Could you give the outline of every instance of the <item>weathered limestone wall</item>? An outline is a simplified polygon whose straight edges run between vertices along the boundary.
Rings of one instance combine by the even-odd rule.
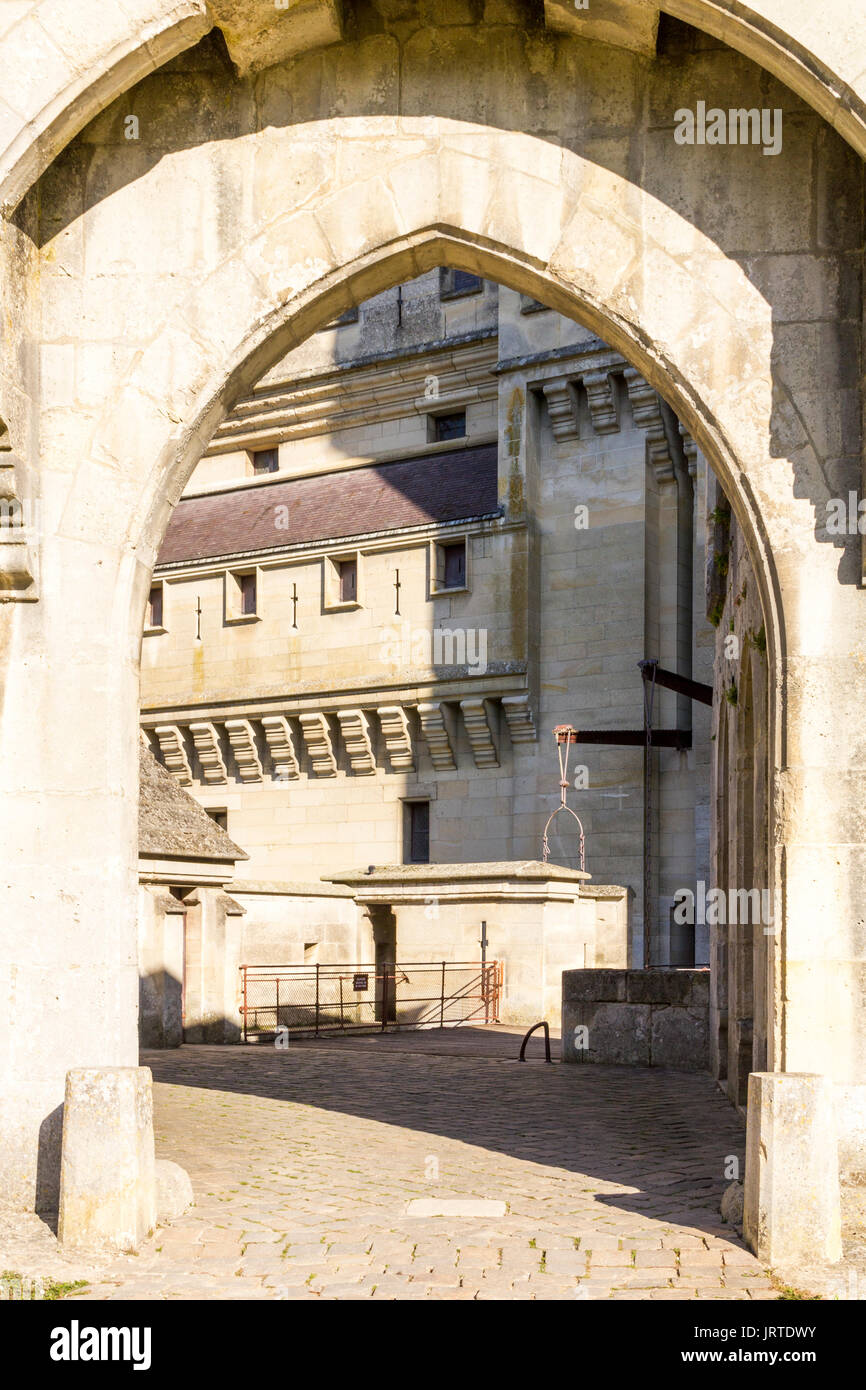
[[[193,1043],[226,1043],[239,1041],[240,1029],[237,1005],[242,936],[242,909],[229,896],[198,890],[186,897],[184,1004],[184,1040]]]
[[[359,580],[359,607],[347,612],[322,610],[322,550],[292,563],[267,561],[259,565],[259,623],[231,625],[225,624],[224,570],[168,584],[166,624],[168,641],[164,659],[150,650],[144,690],[148,706],[208,708],[249,699],[251,687],[263,702],[290,689],[298,705],[305,696],[311,711],[321,693],[378,692],[387,682],[398,689],[416,675],[432,676],[422,654],[431,650],[428,635],[435,626],[485,631],[488,660],[476,660],[475,684],[525,666],[523,636],[513,623],[510,604],[502,601],[514,570],[520,571],[525,543],[520,533],[477,523],[454,534],[479,533],[477,543],[470,543],[473,597],[442,600],[432,622],[427,605],[430,543],[426,538],[364,545]],[[403,620],[394,615],[394,568],[400,568]],[[453,659],[459,650],[449,638],[442,666],[467,665]],[[298,631],[293,631],[292,587],[299,592]],[[195,645],[197,600],[202,609],[202,643]],[[467,639],[470,659],[476,653],[473,637]],[[163,641],[159,635],[148,640],[148,647]],[[351,551],[351,543],[343,542],[339,553]],[[158,716],[147,710],[149,726]]]
[[[241,964],[254,965],[354,962],[365,961],[362,925],[351,892],[325,883],[243,882],[231,885],[231,895],[244,909],[240,954]]]
[[[687,1071],[706,1071],[709,1063],[709,972],[705,970],[607,969],[564,971],[562,986],[562,1061],[608,1065],[651,1066]]]
[[[597,969],[616,968],[624,963],[630,966],[635,964],[631,951],[633,933],[630,928],[631,891],[618,885],[603,885],[590,882],[582,884],[581,897],[595,903],[595,916],[593,967]]]
[[[139,1034],[141,1046],[145,1048],[178,1047],[182,1041],[183,984],[184,976],[184,905],[165,889],[142,885],[139,889],[138,909],[139,1003]]]
[[[0,734],[0,825],[10,937],[4,941],[3,1092],[6,1191],[33,1200],[39,1129],[55,1131],[68,1067],[133,1063],[135,1054],[135,750],[139,634],[150,572],[170,508],[225,411],[295,342],[360,299],[449,259],[580,316],[667,397],[719,476],[750,545],[766,621],[769,679],[771,891],[780,926],[771,941],[773,1014],[767,1066],[817,1070],[850,1087],[863,1075],[861,736],[866,674],[857,654],[865,639],[859,535],[829,538],[823,525],[827,498],[860,487],[862,172],[849,147],[808,107],[768,75],[722,48],[667,49],[658,61],[571,37],[524,31],[521,23],[393,33],[373,18],[364,37],[297,58],[249,83],[211,53],[192,52],[107,108],[49,169],[5,239],[0,277],[22,285],[26,315],[3,346],[3,380],[33,406],[25,437],[11,440],[37,470],[45,521],[40,602],[8,605]],[[771,159],[753,147],[675,147],[673,111],[709,96],[721,106],[781,108],[785,147]],[[815,939],[819,905],[833,904],[833,937]],[[60,145],[49,141],[28,165],[41,168]],[[124,137],[125,115],[139,115],[139,141]],[[843,46],[857,30],[829,24]],[[46,1174],[57,1169],[46,1138]]]
[[[139,890],[139,1035],[142,1048],[178,1048],[183,1041],[238,1042],[242,1025],[242,978],[238,966],[367,961],[360,915],[350,892],[330,885],[249,883],[230,895],[215,887],[199,886],[179,898],[162,885],[142,884]]]
[[[707,556],[707,603],[717,630],[712,794],[716,808],[712,841],[711,882],[727,892],[728,903],[741,891],[758,890],[763,900],[745,921],[724,920],[710,926],[713,974],[710,1002],[710,1044],[712,1068],[733,1102],[744,1112],[749,1094],[749,1074],[766,1072],[773,1020],[788,1003],[788,989],[772,970],[782,924],[774,914],[770,898],[767,848],[768,796],[768,675],[765,625],[754,572],[740,527],[731,518],[724,494],[712,486],[711,541]],[[863,1185],[866,1083],[857,1084],[835,1084],[828,1107],[831,1138],[827,1141],[844,1184]],[[817,910],[808,953],[832,962],[842,943],[825,911]],[[821,1013],[818,999],[813,1005],[841,1051],[858,1042],[850,1036],[851,1012],[832,1018]],[[766,1086],[756,1088],[754,1124],[760,1126]],[[857,992],[847,1002],[851,1011],[859,1009]],[[799,964],[786,956],[786,967],[796,974]],[[857,960],[852,963],[852,983],[856,992]],[[808,844],[809,827],[802,827]]]
[[[272,65],[297,52],[336,40],[346,33],[339,7],[329,0],[292,9],[251,10],[234,0],[141,0],[134,22],[121,0],[92,0],[74,5],[75,24],[70,22],[67,0],[7,0],[0,21],[0,72],[5,93],[0,142],[5,147],[0,170],[0,197],[4,211],[10,210],[69,140],[118,93],[128,89],[138,78],[196,43],[214,24],[221,27],[232,60],[243,74]],[[866,44],[866,20],[843,0],[831,0],[817,10],[810,0],[756,0],[745,13],[725,0],[669,0],[665,15],[638,0],[625,0],[577,13],[563,0],[545,0],[544,20],[551,30],[651,55],[670,14],[722,40],[774,74],[813,105],[861,153],[866,152],[866,84],[859,60]],[[474,20],[476,15],[456,10],[448,18]],[[22,88],[19,76],[30,65],[30,81]]]
[[[778,1267],[837,1263],[842,1256],[842,1209],[837,1163],[837,1122],[832,1083],[824,1076],[798,1072],[751,1073],[748,1083],[748,1119],[743,1211],[743,1230],[746,1241],[761,1261]]]
[[[490,372],[496,361],[496,336],[503,290],[486,280],[478,292],[452,298],[440,296],[440,272],[438,268],[365,301],[345,321],[328,324],[292,350],[262,377],[255,389],[221,425],[185,488],[185,496],[244,481],[251,475],[249,449],[278,447],[280,475],[291,476],[340,470],[391,455],[402,456],[416,447],[429,446],[426,411],[466,407],[468,439],[479,442],[496,431],[497,382]],[[578,325],[561,319],[572,340],[583,335]],[[414,354],[426,347],[430,360],[423,368]]]

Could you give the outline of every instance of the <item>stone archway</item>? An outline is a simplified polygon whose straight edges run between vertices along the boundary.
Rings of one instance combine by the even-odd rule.
[[[76,5],[73,25],[65,0],[36,0],[20,7],[0,32],[0,77],[7,101],[0,124],[0,206],[9,213],[62,149],[113,100],[159,66],[190,48],[217,26],[227,37],[232,58],[242,73],[254,71],[347,36],[341,8],[324,0],[290,16],[282,5],[273,16],[246,13],[238,0],[144,0],[133,23],[121,0],[98,0],[92,11]],[[646,54],[652,52],[662,12],[719,38],[766,68],[812,105],[862,155],[866,150],[866,78],[859,60],[866,47],[866,16],[852,13],[844,0],[820,6],[798,5],[793,13],[790,0],[754,0],[748,9],[736,0],[668,0],[657,5],[640,0],[601,4],[599,13],[575,15],[567,0],[548,0],[543,14],[550,31],[578,35]],[[22,88],[19,75],[30,67],[30,81]]]
[[[851,484],[851,452],[818,449],[815,428],[852,394],[839,355],[822,359],[813,391],[806,391],[799,359],[788,371],[784,325],[795,318],[789,286],[755,263],[779,251],[765,216],[767,166],[732,160],[722,176],[731,225],[719,224],[700,184],[669,173],[669,143],[632,175],[630,157],[662,140],[630,106],[617,150],[582,149],[558,107],[559,137],[514,129],[515,82],[530,102],[537,61],[565,104],[576,71],[585,74],[584,102],[600,101],[617,71],[586,72],[587,46],[563,41],[537,50],[510,35],[484,89],[489,106],[478,120],[469,78],[452,94],[442,67],[430,75],[427,52],[416,53],[414,114],[369,111],[365,81],[386,66],[386,43],[329,49],[336,67],[348,57],[368,66],[345,76],[347,114],[337,117],[309,93],[271,125],[249,115],[135,154],[111,141],[121,109],[107,112],[88,149],[76,148],[4,233],[15,292],[40,312],[7,348],[6,380],[26,350],[40,354],[42,371],[25,377],[12,423],[49,519],[43,542],[43,597],[8,617],[2,735],[8,800],[4,817],[17,957],[12,1022],[14,1065],[27,1078],[28,1096],[10,1091],[16,1192],[32,1193],[36,1135],[61,1102],[63,1074],[76,1063],[128,1064],[135,1058],[134,779],[138,644],[151,567],[171,508],[221,417],[273,360],[351,303],[441,262],[488,275],[581,319],[627,356],[675,408],[721,479],[746,535],[761,588],[771,665],[773,886],[781,928],[773,943],[777,981],[772,1066],[820,1069],[844,1086],[855,1083],[859,1041],[852,1016],[856,976],[856,907],[846,881],[862,864],[856,779],[838,776],[831,748],[814,746],[814,730],[850,728],[865,682],[851,647],[837,655],[832,634],[866,635],[850,570],[857,543],[846,543],[843,574],[819,521],[831,488]],[[850,905],[831,949],[813,934],[814,903],[826,896]],[[773,193],[781,205],[799,184],[808,156],[795,144]],[[45,1019],[38,1047],[26,1026],[55,978],[58,1008]],[[837,1026],[816,1039],[812,1005],[816,976]],[[816,798],[823,798],[817,855],[803,821]],[[800,275],[820,274],[821,246],[798,251]],[[813,115],[796,108],[813,141],[830,138]],[[10,755],[22,743],[37,750],[28,772]],[[824,320],[819,302],[804,320],[816,334]],[[94,183],[80,174],[85,152],[98,171]],[[831,193],[816,187],[815,208],[826,213]]]

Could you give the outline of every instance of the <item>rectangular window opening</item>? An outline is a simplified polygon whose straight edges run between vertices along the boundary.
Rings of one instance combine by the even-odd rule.
[[[429,847],[430,805],[429,800],[404,802],[404,863],[430,863]]]
[[[240,610],[241,616],[251,616],[257,613],[257,586],[255,573],[239,575],[240,601]]]
[[[151,587],[148,599],[146,625],[150,628],[163,628],[163,587],[161,583]]]
[[[440,270],[440,299],[453,299],[479,293],[483,290],[483,279],[475,274],[443,266]]]
[[[466,410],[447,414],[432,416],[430,432],[432,436],[432,442],[441,442],[465,437],[467,429],[466,420]]]
[[[357,601],[357,560],[353,558],[338,562],[339,585],[339,602],[346,603]]]
[[[461,588],[465,586],[466,580],[466,544],[464,539],[458,542],[446,544],[441,547],[443,561],[442,566],[442,584],[444,588]]]
[[[212,819],[217,826],[224,831],[228,832],[228,813],[226,808],[206,808],[208,816]]]
[[[278,452],[276,448],[252,451],[251,457],[253,474],[259,476],[277,472],[279,467]]]

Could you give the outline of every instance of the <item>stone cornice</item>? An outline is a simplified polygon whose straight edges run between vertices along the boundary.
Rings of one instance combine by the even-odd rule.
[[[157,726],[204,719],[253,718],[280,713],[287,709],[293,713],[320,709],[335,713],[350,700],[366,707],[384,702],[390,705],[412,705],[435,698],[458,701],[471,695],[480,688],[493,698],[505,694],[518,694],[526,689],[526,661],[489,662],[483,674],[473,674],[466,668],[443,668],[438,676],[426,670],[405,670],[397,672],[391,680],[383,679],[381,673],[364,681],[355,680],[344,686],[335,684],[323,693],[321,679],[295,683],[288,694],[284,683],[250,693],[212,691],[206,701],[192,692],[180,693],[170,706],[158,705],[142,706],[141,721],[145,729],[156,730]]]
[[[440,701],[430,701],[418,705],[418,713],[422,736],[426,742],[429,754],[434,767],[438,771],[449,771],[457,769],[450,727],[451,722],[445,704]]]
[[[414,757],[408,719],[404,710],[399,706],[381,706],[378,712],[388,758],[392,770],[396,772],[413,772],[415,768]]]
[[[353,773],[357,775],[368,775],[376,772],[376,764],[370,737],[369,721],[365,712],[360,709],[342,709],[336,713],[344,743],[350,762]]]
[[[432,896],[441,901],[454,902],[483,900],[516,901],[573,901],[579,897],[590,877],[587,873],[537,861],[501,862],[374,866],[366,871],[359,869],[339,871],[328,875],[327,881],[350,887],[359,905],[426,902]]]
[[[294,736],[290,725],[283,715],[267,715],[261,721],[276,775],[282,780],[296,780],[300,775]]]
[[[249,721],[245,719],[232,719],[226,721],[225,728],[235,759],[241,781],[246,782],[259,782],[263,780],[263,771],[256,747],[256,735]]]
[[[416,350],[391,362],[384,353],[368,361],[340,363],[326,372],[320,370],[306,380],[273,381],[241,399],[217,430],[205,456],[333,432],[399,418],[426,408],[431,411],[497,397],[497,385],[492,373],[498,354],[497,338],[493,335],[463,343],[448,340]],[[435,394],[430,394],[430,380],[435,378]]]
[[[176,725],[161,724],[155,727],[153,731],[158,743],[160,755],[164,764],[181,786],[192,785],[192,772],[181,729]]]
[[[477,768],[498,767],[499,763],[490,722],[488,702],[481,698],[477,697],[461,701],[460,706],[465,728],[472,750],[474,761]]]
[[[689,474],[693,478],[697,476],[699,451],[696,441],[684,425],[679,423],[679,433],[681,437]]]

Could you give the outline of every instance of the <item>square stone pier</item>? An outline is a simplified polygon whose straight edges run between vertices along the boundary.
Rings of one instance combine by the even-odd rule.
[[[486,922],[488,961],[502,961],[504,973],[500,1019],[506,1023],[532,1023],[545,1018],[554,1026],[559,1026],[563,970],[628,964],[628,889],[617,886],[589,889],[589,874],[537,860],[475,863],[378,866],[334,874],[328,881],[348,886],[369,923],[368,958],[414,961],[480,961],[481,922]]]

